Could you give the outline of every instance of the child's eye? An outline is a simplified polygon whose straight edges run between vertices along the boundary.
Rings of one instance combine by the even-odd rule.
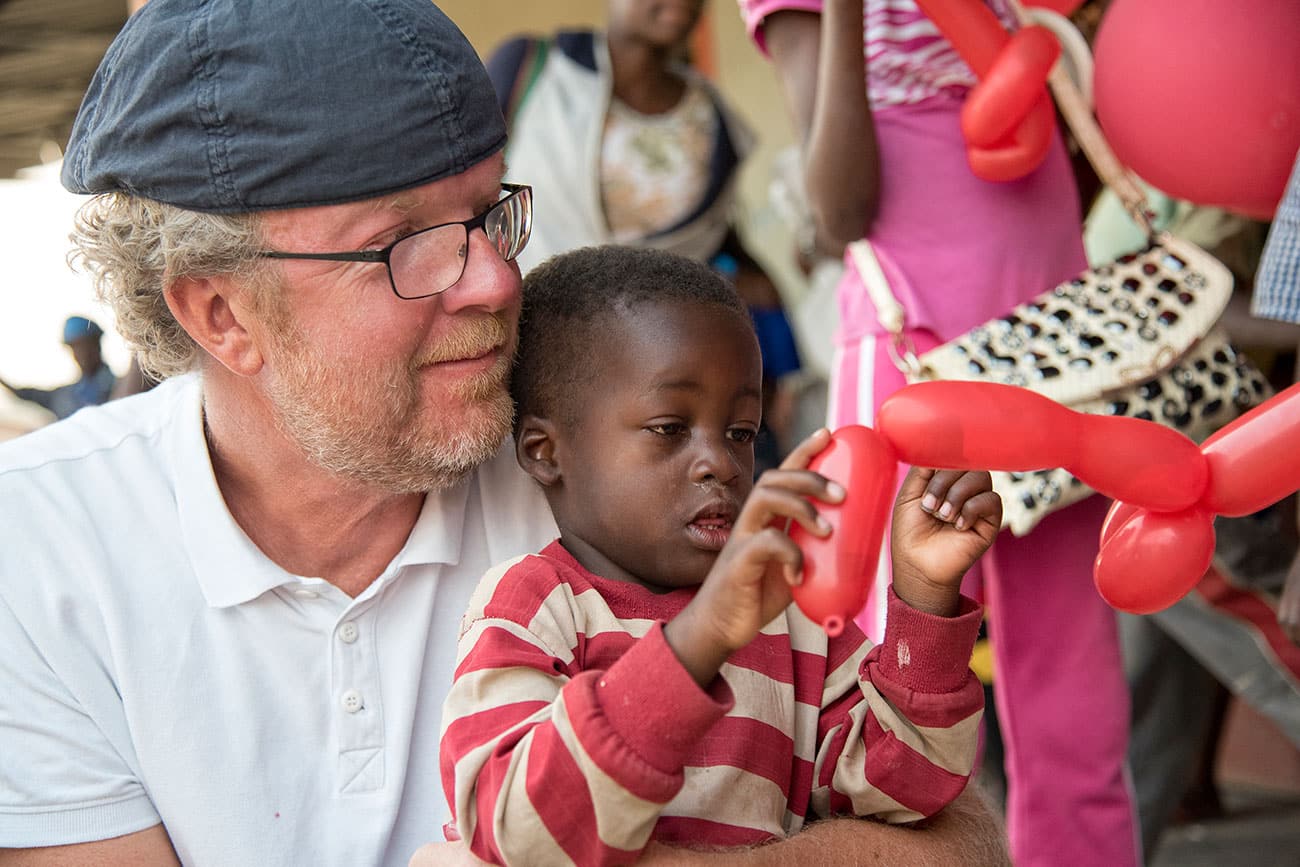
[[[649,425],[647,429],[656,434],[663,436],[674,436],[685,432],[686,428],[684,424],[676,422],[667,422],[663,423]]]
[[[756,431],[748,428],[733,428],[728,431],[728,435],[731,440],[740,443],[748,443],[753,441],[756,436]]]

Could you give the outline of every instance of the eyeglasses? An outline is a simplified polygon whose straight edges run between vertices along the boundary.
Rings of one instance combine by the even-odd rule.
[[[442,293],[457,283],[463,274],[467,259],[469,232],[481,227],[504,261],[513,261],[524,248],[530,236],[532,213],[532,187],[525,185],[502,183],[502,190],[505,195],[488,210],[466,221],[446,223],[426,228],[403,237],[382,249],[332,253],[315,253],[264,251],[259,255],[264,258],[381,263],[386,265],[393,292],[400,298],[412,300]]]

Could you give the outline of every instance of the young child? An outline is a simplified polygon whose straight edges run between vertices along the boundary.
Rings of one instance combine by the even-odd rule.
[[[904,823],[935,813],[961,792],[972,770],[983,691],[967,665],[980,621],[979,606],[958,594],[961,577],[989,546],[1000,524],[1000,503],[986,474],[913,470],[896,501],[893,533],[894,585],[884,643],[871,648],[854,625],[832,639],[791,604],[791,585],[799,581],[801,552],[775,523],[794,520],[820,536],[828,531],[811,500],[840,503],[846,492],[805,467],[830,439],[823,430],[796,448],[782,466],[752,483],[753,441],[761,416],[759,348],[748,314],[733,290],[706,267],[657,250],[588,247],[551,259],[527,277],[515,382],[517,458],[544,488],[562,535],[542,551],[506,563],[484,576],[463,623],[456,678],[444,708],[441,769],[458,832],[478,857],[500,864],[630,864],[651,839],[677,845],[749,846],[795,833],[807,819],[850,813]]]

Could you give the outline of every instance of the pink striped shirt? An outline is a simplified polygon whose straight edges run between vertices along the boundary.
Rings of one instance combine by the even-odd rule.
[[[864,0],[864,47],[869,104],[876,109],[920,102],[942,94],[961,98],[976,82],[973,73],[938,29],[920,10],[912,0]],[[742,17],[751,36],[763,48],[762,23],[768,15],[781,10],[822,11],[822,0],[738,0]],[[1015,20],[1005,0],[985,0],[989,6],[1005,24],[1010,25]]]
[[[512,560],[484,576],[464,621],[456,677],[443,712],[441,777],[460,835],[481,859],[501,864],[629,864],[652,838],[673,844],[752,845],[797,832],[808,817],[852,813],[902,823],[933,814],[962,792],[973,767],[983,691],[968,667],[981,609],[965,598],[960,616],[946,619],[916,612],[891,594],[889,629],[881,646],[872,648],[855,627],[832,639],[793,606],[767,626],[755,641],[732,656],[706,692],[696,685],[665,642],[662,627],[694,597],[694,588],[658,594],[631,583],[606,580],[585,571],[557,541],[538,554]]]

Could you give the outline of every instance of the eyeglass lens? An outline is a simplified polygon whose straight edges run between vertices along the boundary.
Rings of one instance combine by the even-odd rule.
[[[392,247],[389,258],[389,268],[394,291],[400,298],[414,299],[440,293],[454,285],[463,274],[468,254],[468,228],[463,224],[452,224],[422,231],[405,238]],[[482,223],[484,231],[504,261],[512,261],[521,252],[528,240],[531,226],[531,190],[526,188],[512,193],[485,214]]]

